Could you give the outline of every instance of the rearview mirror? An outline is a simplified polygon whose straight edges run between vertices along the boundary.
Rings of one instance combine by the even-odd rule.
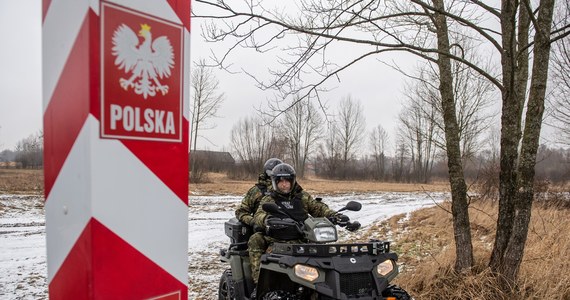
[[[349,201],[346,206],[347,210],[354,211],[360,211],[362,206],[361,203],[354,201]]]
[[[346,206],[337,211],[340,212],[346,210],[354,211],[358,211],[360,210],[362,206],[361,203],[354,201],[349,201],[346,205]]]

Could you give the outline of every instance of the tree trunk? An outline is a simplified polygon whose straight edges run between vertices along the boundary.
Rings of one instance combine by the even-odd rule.
[[[547,80],[548,76],[548,68],[551,46],[549,39],[551,30],[554,0],[541,0],[540,5],[540,10],[537,22],[538,26],[535,37],[534,56],[530,92],[525,121],[525,126],[519,163],[519,176],[517,192],[517,202],[513,205],[515,209],[512,234],[504,254],[502,276],[511,282],[516,280],[523,256],[529,225],[534,192],[533,185],[535,172],[536,156],[539,145],[539,140],[543,115]]]
[[[195,124],[191,124],[194,126],[194,136],[190,138],[192,138],[192,148],[195,154],[196,152],[197,146],[197,140],[199,123],[200,122],[196,121]],[[196,177],[195,170],[196,172],[195,164],[196,162],[195,155],[191,157],[191,176],[192,178],[196,178]],[[199,116],[200,107],[200,103],[199,103],[196,110],[196,120],[200,120],[199,119],[200,115]]]
[[[468,271],[473,265],[473,253],[469,219],[467,198],[466,196],[467,190],[463,172],[461,157],[459,134],[459,129],[457,123],[453,90],[451,65],[449,57],[439,53],[438,64],[440,75],[440,85],[439,87],[442,99],[443,116],[445,127],[446,150],[448,159],[449,177],[451,187],[453,223],[456,251],[455,271],[459,272]],[[443,53],[450,53],[450,47],[448,35],[448,29],[445,15],[435,12],[435,24],[437,31],[437,40],[438,50]],[[437,11],[444,11],[444,7],[443,0],[432,0]]]
[[[521,127],[519,107],[520,101],[524,101],[524,95],[518,95],[515,88],[516,56],[515,23],[517,8],[515,0],[505,0],[502,2],[501,13],[502,45],[503,51],[501,59],[503,78],[502,103],[500,155],[499,192],[499,208],[495,241],[489,265],[492,270],[497,273],[502,273],[503,259],[512,231],[514,216],[514,206],[516,190],[516,173],[518,155],[517,148],[519,142]]]

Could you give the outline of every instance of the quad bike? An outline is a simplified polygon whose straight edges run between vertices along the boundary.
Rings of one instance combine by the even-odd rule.
[[[252,228],[233,218],[225,223],[225,233],[231,240],[229,248],[220,250],[222,262],[229,263],[230,268],[224,271],[219,282],[218,299],[235,299],[239,300],[262,299],[266,300],[279,299],[295,300],[314,299],[357,299],[361,300],[374,299],[406,300],[413,299],[406,291],[390,283],[398,275],[397,254],[390,252],[390,243],[386,241],[371,240],[367,243],[331,244],[337,241],[337,233],[335,224],[353,231],[360,228],[360,222],[351,222],[346,217],[340,221],[336,218],[314,218],[309,216],[303,223],[295,221],[275,203],[265,203],[262,208],[273,216],[268,226],[279,229],[295,229],[300,237],[291,240],[302,240],[307,243],[274,243],[269,251],[261,257],[260,273],[255,298],[250,296],[255,286],[252,279],[247,246],[248,237],[253,233]],[[358,211],[361,207],[361,203],[351,201],[341,210]]]

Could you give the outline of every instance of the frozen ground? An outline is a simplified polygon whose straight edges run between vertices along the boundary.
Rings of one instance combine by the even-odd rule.
[[[36,196],[8,195],[0,195],[0,300],[15,299],[47,299],[45,232],[45,223],[42,198]],[[227,267],[220,263],[218,256],[219,249],[224,248],[228,240],[224,234],[223,223],[233,216],[234,209],[242,196],[191,196],[189,207],[189,266],[188,270],[189,280],[189,299],[217,299],[217,286],[220,274]],[[341,196],[324,197],[324,201],[333,209],[338,209],[351,200],[358,200],[364,205],[360,212],[347,212],[351,219],[360,221],[364,229],[377,221],[383,220],[396,214],[407,213],[422,207],[433,205],[448,196],[444,193],[380,193],[376,194],[353,194]]]

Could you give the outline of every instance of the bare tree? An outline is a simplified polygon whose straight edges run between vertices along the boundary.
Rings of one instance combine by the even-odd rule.
[[[197,142],[199,134],[202,130],[212,129],[216,125],[206,123],[211,119],[217,117],[217,112],[224,100],[224,94],[219,92],[219,82],[211,70],[206,65],[204,60],[200,59],[197,63],[194,64],[194,69],[192,73],[191,88],[192,94],[191,98],[192,100],[190,114],[191,112],[191,145],[193,150],[197,151]],[[191,157],[191,174],[195,174],[195,160]]]
[[[411,153],[412,167],[412,174],[414,182],[421,182],[426,183],[429,179],[436,153],[437,142],[441,139],[437,136],[442,134],[439,126],[443,125],[438,90],[427,87],[433,81],[419,80],[416,84],[412,83],[405,90],[406,99],[399,115],[400,131],[400,137],[407,141]]]
[[[455,270],[462,272],[469,271],[473,264],[473,253],[468,211],[467,192],[461,156],[459,129],[456,113],[455,98],[453,87],[453,82],[451,60],[450,56],[451,50],[446,12],[444,5],[443,0],[433,0],[433,23],[436,29],[437,39],[437,48],[439,52],[436,60],[440,76],[439,85],[439,91],[441,96],[442,110],[448,165],[449,181],[451,185],[453,225],[456,250]]]
[[[553,124],[559,133],[557,141],[566,145],[570,145],[570,39],[564,39],[555,44],[553,53],[552,68],[553,93],[551,95],[550,99],[552,112]],[[570,3],[562,1],[560,6],[558,18],[560,22],[570,20]]]
[[[459,61],[487,79],[501,91],[502,103],[501,120],[500,187],[499,212],[495,244],[489,265],[493,271],[512,283],[517,277],[528,231],[533,195],[534,168],[542,121],[550,48],[551,43],[570,34],[570,27],[567,23],[551,25],[554,0],[540,0],[535,9],[529,1],[502,0],[500,9],[480,1],[456,1],[445,4],[440,0],[381,1],[377,0],[363,1],[336,0],[330,1],[296,1],[289,6],[265,7],[266,2],[256,1],[247,2],[246,7],[235,6],[224,0],[196,0],[198,6],[205,5],[214,11],[201,17],[225,20],[224,27],[210,26],[205,32],[212,41],[233,40],[234,44],[218,57],[218,64],[224,68],[230,65],[230,52],[241,47],[251,48],[261,53],[278,53],[281,67],[271,71],[272,78],[266,82],[258,81],[261,87],[273,89],[283,94],[318,95],[327,80],[339,78],[342,72],[356,62],[390,51],[402,51],[432,62],[437,65],[440,76],[439,89],[441,94],[452,202],[456,248],[456,271],[468,271],[473,264],[466,196],[466,188],[461,159],[461,151],[453,85],[451,60]],[[500,57],[501,70],[497,72],[450,51],[458,42],[450,32],[465,32],[486,45]],[[352,45],[350,51],[345,51],[341,57],[330,58],[327,51],[340,44]],[[483,22],[494,22],[486,27]],[[526,115],[522,115],[526,104]],[[286,42],[279,48],[280,42]]]
[[[26,138],[23,139],[18,142],[15,148],[16,155],[15,160],[16,162],[20,163],[23,168],[41,168],[43,165],[43,131],[39,131],[38,133],[32,134]]]
[[[280,127],[285,129],[285,137],[288,141],[292,159],[292,163],[300,179],[304,177],[305,166],[309,157],[318,146],[318,140],[322,137],[323,127],[323,119],[311,101],[306,99],[301,101],[295,101],[296,104],[284,114],[284,119]]]
[[[399,132],[398,135],[395,147],[395,154],[392,165],[392,175],[393,179],[397,182],[405,182],[409,181],[409,177],[410,169],[409,165],[410,157],[410,151],[408,141],[401,136],[401,132]]]
[[[475,153],[481,149],[481,134],[489,130],[492,125],[496,115],[490,108],[498,97],[496,87],[483,77],[472,69],[457,61],[452,61],[452,69],[457,120],[459,128],[460,146],[462,159],[465,160],[473,158]],[[489,65],[480,60],[480,56],[476,54],[477,49],[473,49],[464,54],[468,56],[470,61],[477,61],[479,65]],[[493,69],[490,65],[488,68]]]
[[[323,142],[319,146],[319,151],[320,155],[317,156],[316,163],[318,165],[315,170],[316,174],[326,178],[338,178],[341,167],[341,154],[342,152],[338,136],[341,133],[338,129],[338,124],[334,122],[329,122],[327,127],[326,134]]]
[[[373,177],[377,180],[383,180],[385,176],[386,170],[386,159],[387,161],[386,152],[389,137],[388,134],[380,124],[374,127],[370,135],[370,144],[372,151],[372,156],[374,165],[373,172]]]
[[[457,271],[468,270],[473,263],[467,200],[467,190],[464,177],[464,160],[473,157],[480,133],[490,125],[489,116],[482,111],[490,105],[492,85],[478,74],[461,63],[450,59],[447,55],[438,55],[436,71],[429,63],[419,69],[419,73],[409,85],[405,93],[407,98],[399,120],[402,125],[402,136],[410,142],[410,146],[414,180],[418,182],[425,182],[429,179],[436,155],[435,145],[446,151],[449,176],[452,193],[452,210],[454,217],[454,229],[457,247],[456,252],[457,257],[455,267]],[[437,47],[440,52],[452,54],[446,17],[442,14],[436,12],[433,17],[437,35]],[[477,56],[469,54],[467,46],[462,49],[462,57],[470,57],[471,61],[477,61]],[[434,6],[443,11],[443,3],[433,0]]]
[[[350,160],[354,159],[356,155],[356,151],[361,144],[366,134],[366,123],[362,106],[360,101],[352,99],[349,95],[341,100],[335,121],[336,121],[338,133],[336,136],[338,144],[341,150],[342,168],[343,172],[342,177],[346,178],[347,173]]]
[[[246,172],[251,175],[258,174],[266,160],[272,157],[284,157],[286,156],[284,139],[280,140],[274,136],[273,128],[269,126],[259,117],[250,117],[241,120],[231,128],[231,142],[233,151],[240,162],[244,167]]]

